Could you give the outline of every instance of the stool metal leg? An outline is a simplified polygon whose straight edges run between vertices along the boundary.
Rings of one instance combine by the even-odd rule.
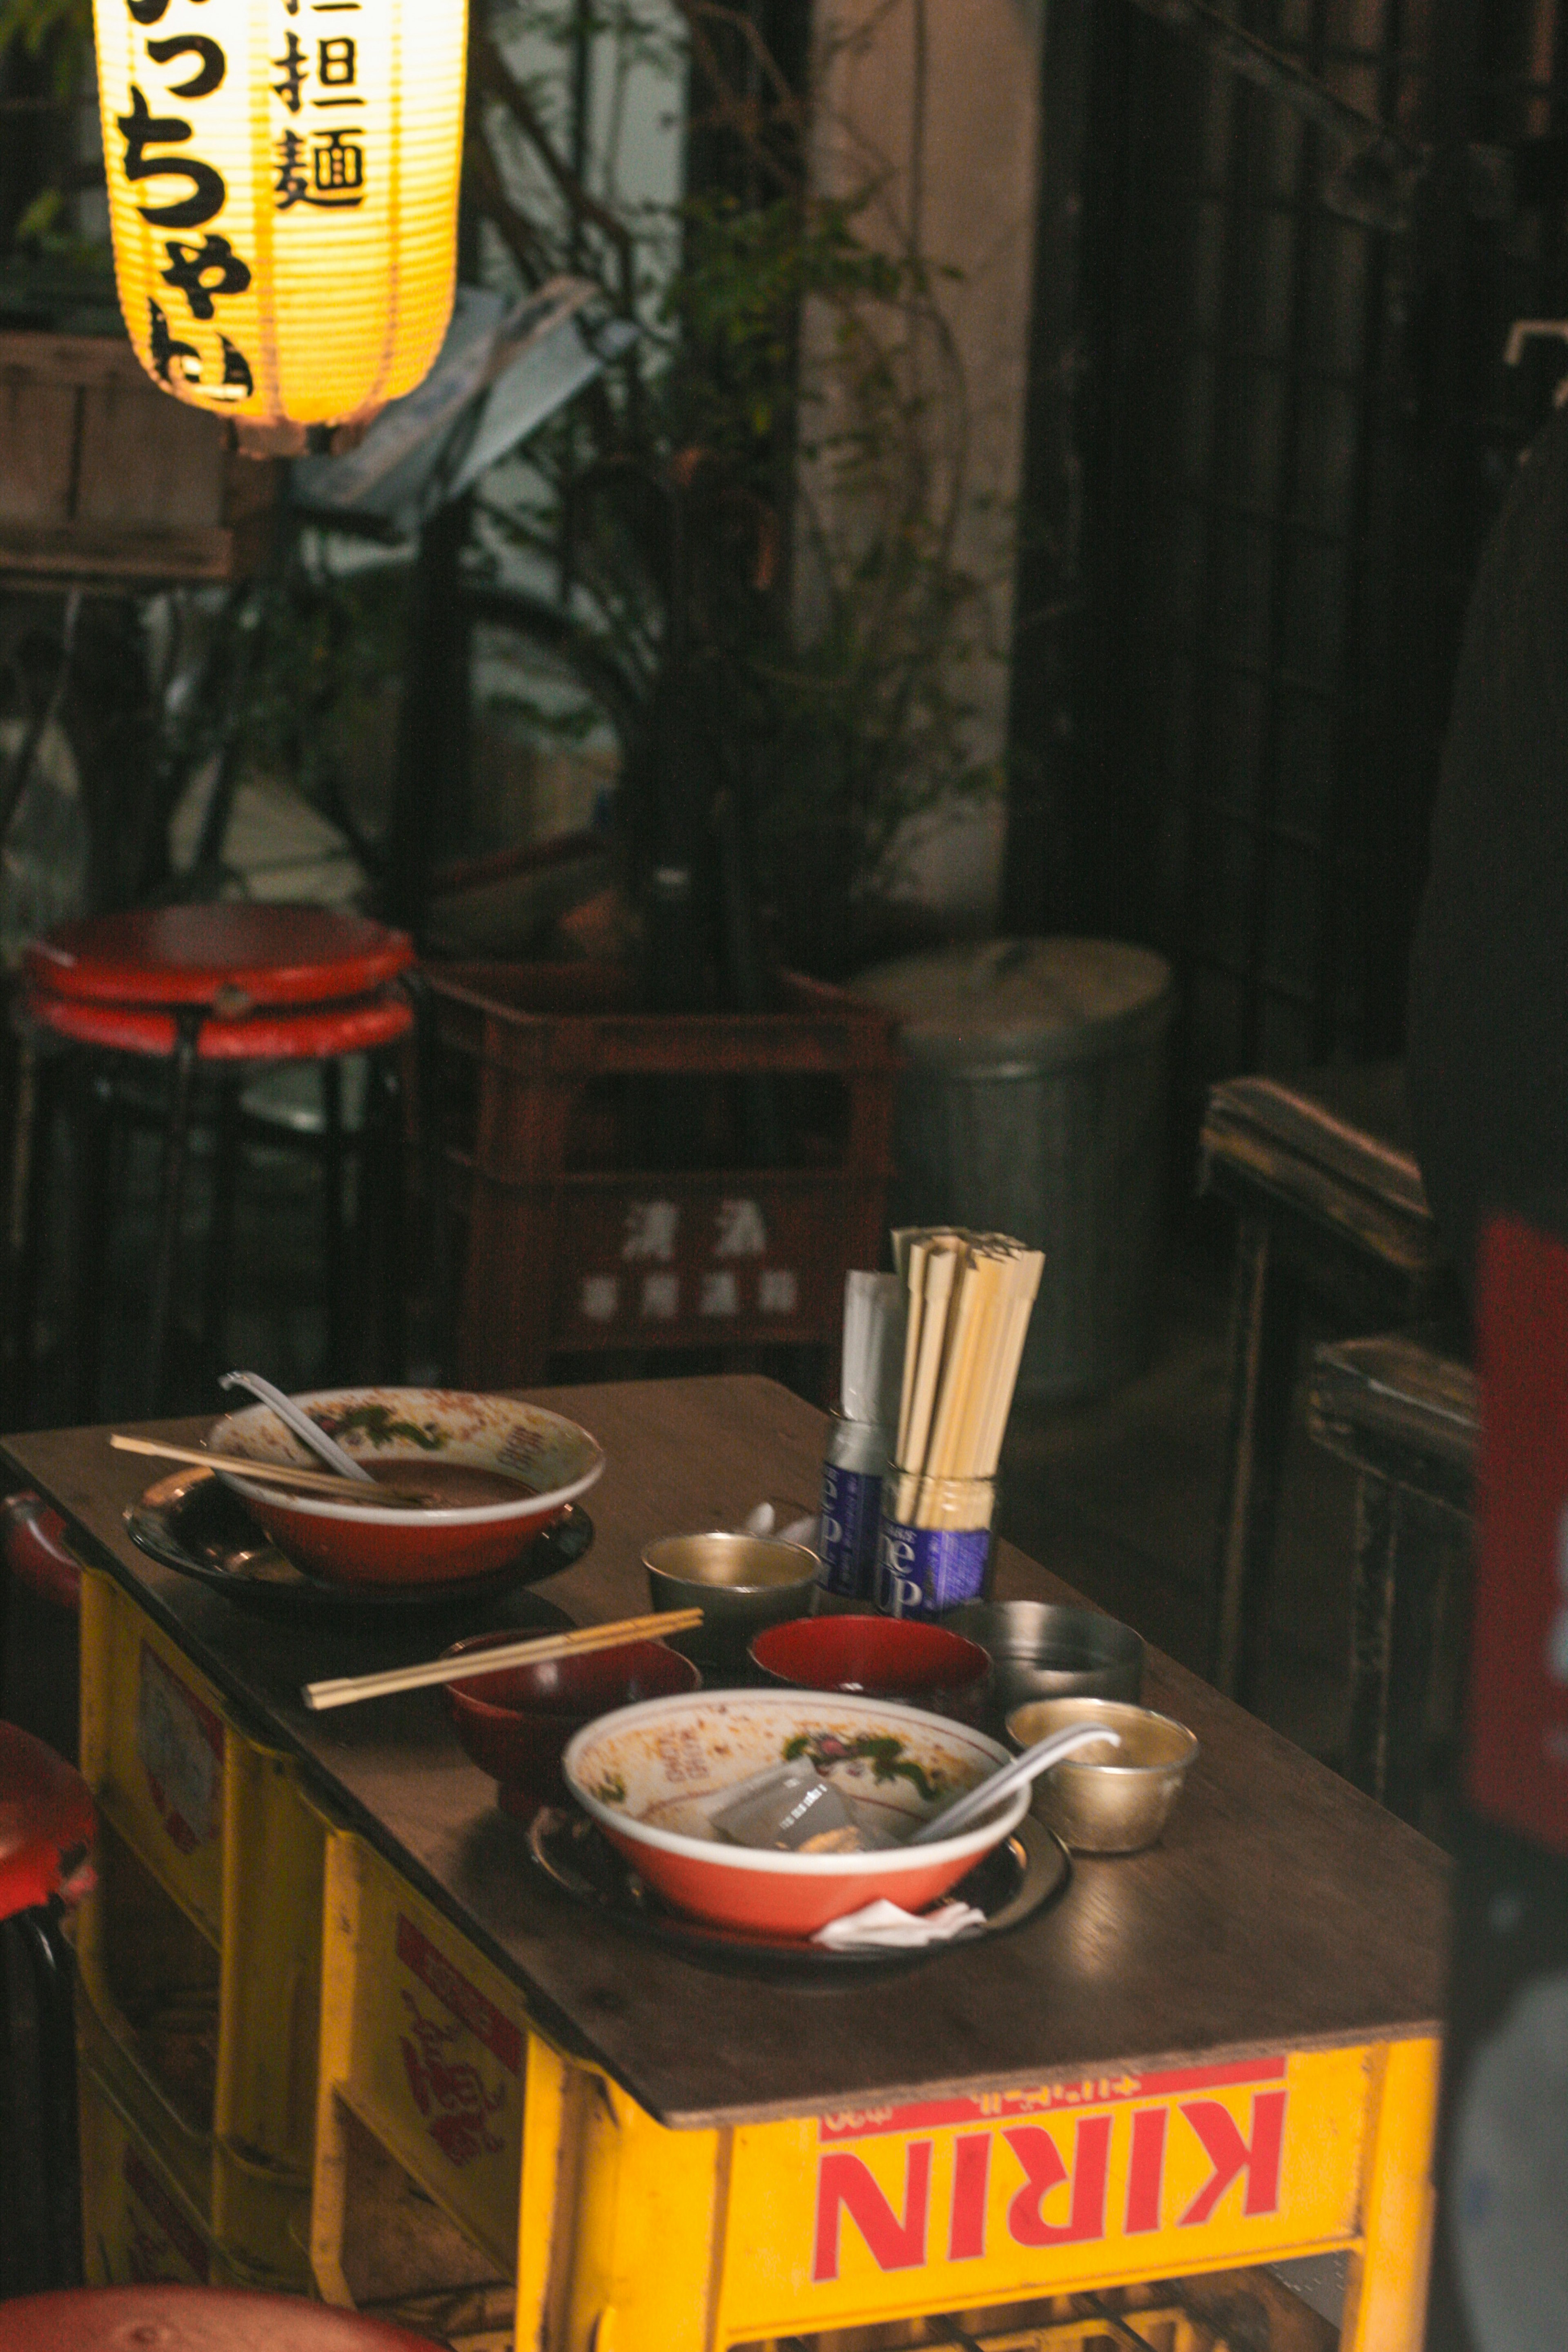
[[[362,1231],[378,1255],[379,1286],[366,1281],[366,1294],[379,1290],[378,1372],[381,1378],[396,1381],[404,1376],[405,1353],[404,1303],[405,1277],[403,1256],[404,1131],[402,1091],[396,1066],[388,1053],[374,1059],[364,1134],[366,1144],[373,1139],[374,1213],[362,1216]]]
[[[84,1423],[97,1419],[108,1297],[110,1220],[110,1154],[114,1106],[112,1079],[105,1069],[85,1057],[79,1065],[77,1125],[78,1152],[73,1316],[73,1334],[76,1351],[75,1418]]]
[[[183,1008],[178,1017],[178,1033],[171,1064],[172,1092],[164,1152],[159,1234],[154,1268],[148,1344],[147,1391],[151,1410],[157,1412],[163,1403],[174,1276],[179,1250],[181,1217],[193,1091],[203,1008]]]
[[[79,2173],[76,2074],[76,2046],[71,1954],[53,1910],[41,1908],[22,1915],[16,1923],[31,1958],[38,2028],[42,2176],[50,2217],[54,2273],[49,2284],[59,2288],[82,2284]]]
[[[1257,1701],[1266,1652],[1268,1586],[1294,1381],[1300,1314],[1300,1288],[1287,1270],[1271,1264],[1270,1234],[1266,1220],[1244,1214],[1238,1233],[1231,1342],[1231,1399],[1226,1492],[1222,1513],[1214,1581],[1209,1676],[1217,1688],[1250,1706]]]
[[[7,1426],[16,1426],[22,1417],[31,1366],[37,1297],[37,1267],[41,1228],[41,1183],[38,1170],[47,1152],[48,1130],[43,1076],[34,1039],[25,1035],[17,1045],[11,1162],[5,1249],[8,1308],[0,1336],[0,1403]]]
[[[416,1016],[413,1097],[405,1094],[405,1150],[411,1123],[414,1131],[424,1223],[422,1256],[426,1268],[428,1326],[424,1338],[424,1351],[436,1366],[438,1380],[448,1376],[452,1359],[455,1314],[450,1244],[445,1189],[445,1159],[439,1111],[439,1044],[435,1001],[422,972],[406,973],[403,981]]]
[[[1455,1528],[1442,1507],[1396,1483],[1365,1473],[1358,1479],[1353,1569],[1351,1703],[1346,1775],[1357,1786],[1407,1821],[1418,1820],[1426,1778],[1428,1701],[1433,1672],[1437,1593],[1455,1548]]]
[[[50,1912],[40,1907],[0,1921],[0,2002],[6,2037],[5,2079],[0,2090],[0,2163],[6,2176],[0,2185],[0,2292],[16,2294],[81,2284],[75,2038],[68,1949]]]
[[[204,1359],[216,1371],[223,1369],[223,1339],[226,1310],[232,1288],[237,1181],[241,1129],[241,1076],[225,1074],[218,1078],[214,1144],[211,1216],[206,1250],[203,1300],[202,1341]]]
[[[345,1244],[344,1193],[344,1140],[342,1062],[331,1058],[320,1065],[323,1114],[321,1158],[322,1242],[328,1318],[326,1349],[328,1381],[339,1381],[346,1378],[350,1298],[353,1270]],[[363,1186],[363,1161],[359,1180]]]

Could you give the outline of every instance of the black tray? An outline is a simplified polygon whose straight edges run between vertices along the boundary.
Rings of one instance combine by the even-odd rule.
[[[829,1979],[872,1969],[906,1969],[1022,1925],[1060,1896],[1072,1873],[1068,1851],[1045,1825],[1027,1813],[1013,1833],[977,1864],[950,1895],[985,1912],[985,1923],[944,1942],[908,1951],[836,1951],[802,1939],[775,1940],[688,1918],[665,1906],[592,1821],[574,1809],[545,1807],[535,1815],[527,1831],[528,1852],[538,1872],[574,1901],[697,1961],[725,1970],[762,1970]]]
[[[480,1578],[437,1584],[389,1585],[336,1584],[297,1568],[247,1514],[232,1491],[205,1468],[192,1468],[154,1484],[123,1515],[131,1538],[159,1563],[214,1588],[246,1608],[294,1620],[363,1618],[395,1610],[452,1611],[549,1576],[584,1557],[594,1538],[593,1522],[577,1505],[569,1506],[563,1517],[531,1539],[516,1560]]]

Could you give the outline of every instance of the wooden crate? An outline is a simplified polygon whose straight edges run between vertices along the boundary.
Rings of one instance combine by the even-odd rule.
[[[0,332],[0,578],[30,581],[227,581],[254,571],[265,554],[276,497],[276,467],[234,455],[226,421],[164,394],[149,379],[124,339],[31,332]]]
[[[468,963],[428,967],[440,1049],[443,1139],[468,1218],[456,1342],[458,1379],[473,1386],[521,1385],[543,1380],[551,1353],[837,1343],[846,1271],[880,1264],[890,1151],[895,1055],[889,1016],[868,1003],[804,978],[784,977],[778,1011],[756,1014],[651,1014],[633,1011],[629,975],[609,967]],[[746,1166],[736,1150],[736,1109],[745,1080],[771,1080],[784,1141],[778,1164]],[[677,1166],[639,1164],[639,1118],[658,1085],[668,1089],[685,1145]]]

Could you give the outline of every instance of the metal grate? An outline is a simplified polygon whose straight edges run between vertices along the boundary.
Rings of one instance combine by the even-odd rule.
[[[1037,291],[1015,729],[1014,922],[1110,929],[1157,944],[1176,961],[1186,1012],[1179,1078],[1190,1105],[1215,1077],[1398,1050],[1403,1035],[1405,971],[1462,612],[1480,540],[1564,354],[1505,372],[1500,358],[1511,319],[1568,309],[1562,221],[1564,23],[1552,0],[1265,0],[1230,13],[1357,108],[1433,151],[1405,235],[1337,216],[1323,202],[1342,150],[1279,99],[1120,0],[1089,0],[1094,13],[1055,31],[1046,66],[1047,143],[1076,101],[1087,120],[1070,190],[1047,168]],[[1079,520],[1061,488],[1076,468],[1084,482]]]

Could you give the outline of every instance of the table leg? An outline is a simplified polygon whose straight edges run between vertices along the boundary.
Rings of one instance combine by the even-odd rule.
[[[1382,2075],[1371,2090],[1373,2105],[1363,2184],[1361,2252],[1352,2259],[1341,2338],[1341,2352],[1421,2352],[1435,2202],[1432,2171],[1438,2089],[1440,2044],[1434,2039],[1388,2043],[1373,2061]]]

